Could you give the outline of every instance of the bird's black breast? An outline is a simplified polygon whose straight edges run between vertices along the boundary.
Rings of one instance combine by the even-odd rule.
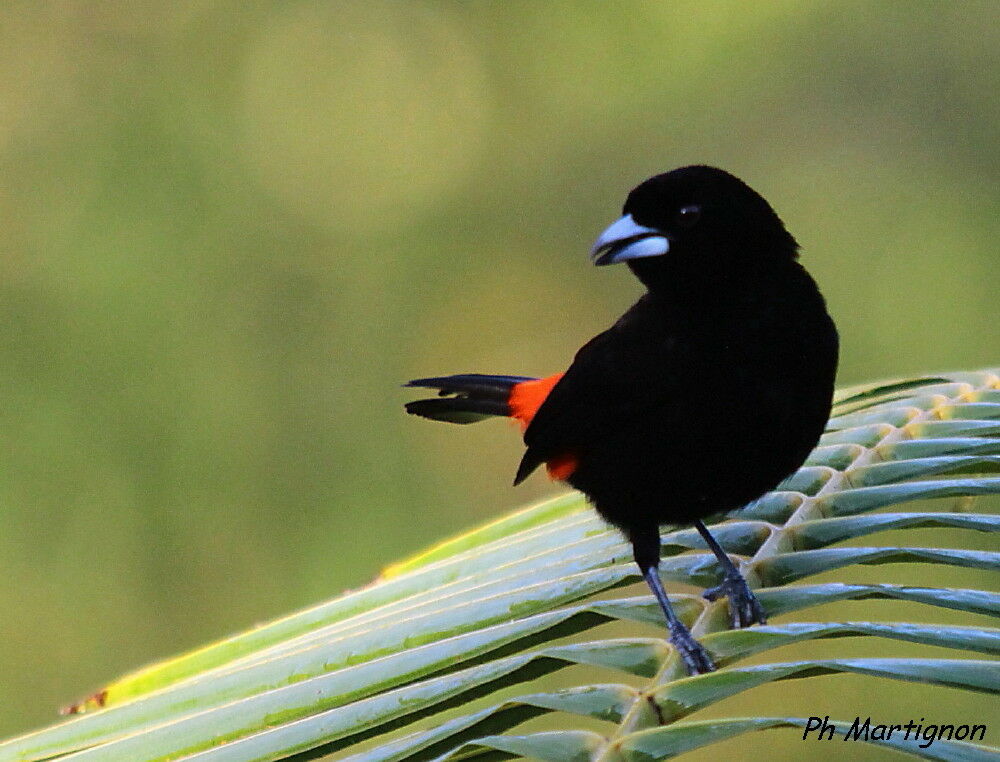
[[[837,335],[817,288],[802,268],[792,262],[779,283],[770,278],[731,293],[729,301],[674,301],[648,293],[611,328],[585,347],[539,411],[524,437],[530,451],[542,459],[564,452],[574,452],[578,465],[568,482],[588,495],[605,520],[624,528],[651,523],[680,523],[742,506],[771,489],[801,465],[818,440],[829,414],[837,356]]]

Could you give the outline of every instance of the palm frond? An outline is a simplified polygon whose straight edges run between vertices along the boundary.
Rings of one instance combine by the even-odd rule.
[[[0,744],[0,760],[270,760],[327,755],[354,760],[488,760],[527,757],[549,760],[645,760],[666,758],[744,733],[775,728],[804,729],[808,717],[685,719],[695,712],[766,684],[833,674],[851,674],[994,694],[1000,691],[1000,670],[981,656],[1000,654],[1000,628],[907,622],[773,622],[784,615],[843,600],[896,600],[975,615],[1000,615],[1000,595],[983,590],[889,584],[805,583],[812,576],[864,565],[907,563],[998,571],[1000,553],[957,547],[860,545],[882,532],[932,528],[953,530],[940,537],[1000,530],[1000,516],[959,510],[900,510],[907,502],[1000,494],[1000,376],[991,370],[897,381],[841,391],[826,434],[804,467],[773,492],[713,529],[726,550],[738,556],[773,623],[738,631],[729,631],[726,604],[683,593],[670,598],[722,669],[691,678],[663,637],[624,637],[565,640],[608,623],[627,622],[639,633],[662,623],[651,598],[612,592],[639,579],[626,543],[594,515],[577,495],[567,495],[507,516],[390,567],[371,586],[123,677],[77,708],[78,717]],[[851,636],[911,643],[979,655],[856,658],[825,657],[772,662],[770,652],[790,644]],[[680,529],[663,535],[663,575],[668,580],[708,587],[717,581],[718,567],[695,531]],[[938,740],[928,747],[896,737],[868,742],[931,759],[993,759],[998,752],[969,740]],[[556,690],[538,689],[537,678],[576,665],[597,666],[620,676],[620,682],[575,684]],[[560,730],[519,734],[508,732],[543,714],[558,718]]]

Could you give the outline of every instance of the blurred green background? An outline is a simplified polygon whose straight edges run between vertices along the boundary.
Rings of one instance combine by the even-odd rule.
[[[803,246],[803,261],[821,283],[843,336],[841,384],[924,371],[983,367],[997,362],[1000,213],[998,160],[1000,11],[994,2],[569,3],[505,2],[66,2],[4,2],[0,14],[0,313],[0,736],[53,720],[55,710],[129,669],[360,585],[406,552],[556,490],[541,477],[512,492],[519,438],[500,424],[456,429],[407,418],[399,383],[416,375],[465,371],[547,374],[562,369],[582,342],[610,323],[640,292],[626,269],[595,270],[585,256],[594,236],[616,217],[627,190],[649,175],[693,161],[717,164],[743,177],[771,201]],[[836,715],[843,704],[827,701],[806,712]]]

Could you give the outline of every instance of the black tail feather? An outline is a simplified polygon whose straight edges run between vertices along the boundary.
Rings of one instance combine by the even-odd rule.
[[[409,381],[405,386],[410,387],[418,387],[439,389],[441,395],[450,394],[487,395],[487,396],[501,394],[506,397],[513,386],[524,381],[535,380],[531,377],[479,374],[457,374],[452,376],[424,378]]]
[[[457,397],[444,399],[446,398],[427,399],[406,403],[405,408],[408,413],[434,420],[460,424],[474,423],[495,416],[506,416],[509,412],[506,403],[498,403]]]
[[[508,401],[511,388],[524,381],[535,380],[531,377],[477,374],[459,374],[450,376],[426,378],[409,381],[405,386],[435,389],[439,390],[439,398],[419,400],[405,404],[406,412],[434,420],[463,424],[473,423],[494,416],[510,416]]]

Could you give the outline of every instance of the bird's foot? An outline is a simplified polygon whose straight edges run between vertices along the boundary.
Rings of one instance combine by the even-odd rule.
[[[703,591],[703,597],[710,601],[714,601],[723,596],[727,596],[732,625],[735,630],[755,624],[766,624],[767,620],[763,608],[743,577],[738,573],[734,575],[726,574],[720,585]]]
[[[716,670],[715,664],[705,648],[700,644],[683,624],[679,623],[669,625],[669,641],[677,651],[690,675],[705,674]]]

